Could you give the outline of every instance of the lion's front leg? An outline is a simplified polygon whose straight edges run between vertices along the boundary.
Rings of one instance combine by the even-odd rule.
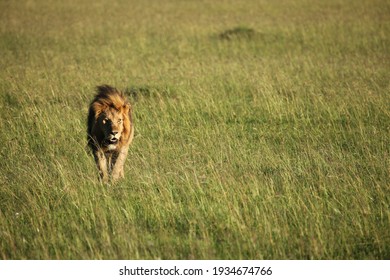
[[[99,149],[100,150],[94,151],[94,156],[97,167],[99,171],[100,178],[101,178],[103,182],[107,182],[109,177],[108,173],[107,164],[107,160],[105,155],[103,151]]]
[[[120,151],[113,161],[112,174],[112,178],[114,181],[121,178],[124,178],[124,166],[125,160],[127,156],[128,150],[128,148],[127,148]]]

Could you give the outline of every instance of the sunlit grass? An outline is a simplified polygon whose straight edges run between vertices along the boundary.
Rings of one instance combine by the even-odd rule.
[[[0,142],[0,256],[4,259],[389,259],[390,253],[389,130],[390,126],[389,83],[389,26],[390,5],[385,1],[282,1],[229,1],[228,2],[171,1],[96,1],[89,3],[37,1],[0,2],[0,67]],[[99,182],[94,162],[86,147],[86,113],[96,85],[104,83],[111,84],[126,91],[134,106],[136,133],[125,167],[126,179],[116,184],[106,185]]]

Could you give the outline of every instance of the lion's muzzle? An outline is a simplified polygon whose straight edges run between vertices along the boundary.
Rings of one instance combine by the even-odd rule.
[[[115,138],[111,138],[113,139],[109,139],[107,142],[110,144],[114,144],[118,143],[119,139]]]
[[[117,144],[119,140],[120,134],[118,132],[114,131],[113,133],[112,131],[106,139],[106,142],[109,144]]]

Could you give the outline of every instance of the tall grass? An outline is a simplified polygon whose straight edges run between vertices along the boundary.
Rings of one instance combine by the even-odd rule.
[[[390,105],[389,101],[390,41],[390,4],[385,0],[278,1],[119,1],[0,1],[0,128],[0,255],[2,259],[384,259],[390,258],[390,208],[389,151]],[[106,82],[126,90],[134,106],[136,134],[125,168],[126,178],[117,184],[105,185],[99,182],[93,160],[86,147],[86,114],[95,86]]]

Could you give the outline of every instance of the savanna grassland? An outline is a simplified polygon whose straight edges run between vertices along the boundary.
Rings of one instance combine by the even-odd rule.
[[[1,0],[0,9],[0,259],[390,259],[390,253],[390,1],[384,0],[181,1],[177,0],[119,1],[50,1],[46,0],[14,1]],[[126,178],[119,183],[106,185],[99,182],[94,160],[86,148],[86,121],[88,106],[99,84],[110,84],[126,91],[133,105],[136,131],[125,168]]]

